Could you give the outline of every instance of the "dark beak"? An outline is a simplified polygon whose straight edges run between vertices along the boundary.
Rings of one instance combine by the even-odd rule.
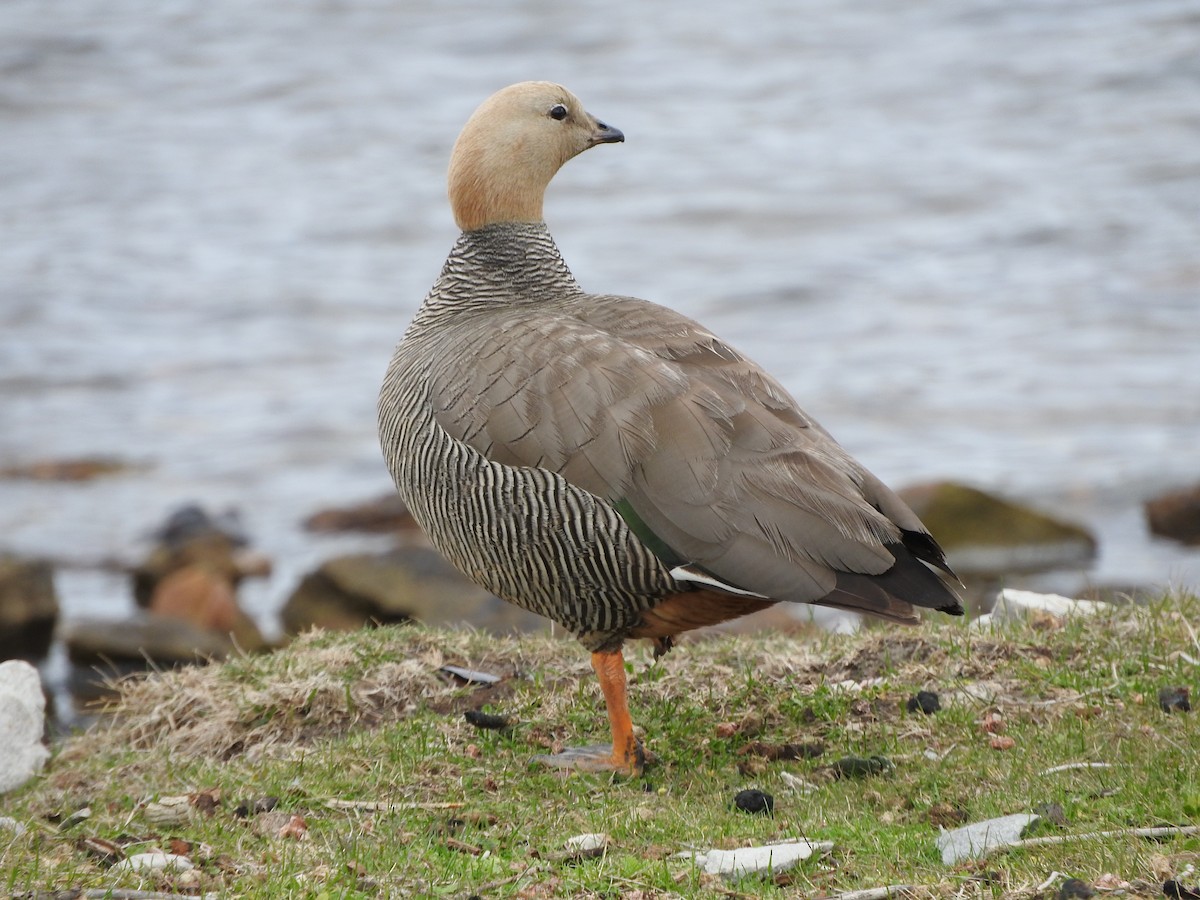
[[[598,120],[595,120],[595,129],[590,142],[591,146],[604,143],[616,143],[624,141],[624,134],[618,129]]]

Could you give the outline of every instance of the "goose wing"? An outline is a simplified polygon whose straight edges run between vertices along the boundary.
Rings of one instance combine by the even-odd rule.
[[[582,302],[549,312],[507,311],[487,329],[463,329],[429,380],[436,418],[444,429],[500,463],[545,468],[616,506],[631,527],[667,564],[711,576],[738,592],[797,602],[821,602],[902,620],[915,618],[909,603],[954,611],[959,601],[925,563],[947,571],[940,549],[908,507],[837,444],[769,374],[695,322],[667,308],[631,298],[592,295]]]

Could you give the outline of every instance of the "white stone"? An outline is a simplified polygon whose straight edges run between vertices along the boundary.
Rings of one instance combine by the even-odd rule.
[[[1023,832],[1041,817],[1033,814],[1014,814],[979,822],[944,832],[937,839],[937,846],[941,852],[943,863],[952,864],[961,860],[983,857],[994,849],[1018,842]]]
[[[567,839],[564,843],[566,849],[581,856],[597,856],[603,853],[609,842],[609,836],[604,833],[584,833]]]
[[[689,856],[708,874],[720,875],[731,881],[749,875],[781,872],[808,858],[821,846],[802,839],[796,841],[730,850],[689,851],[678,855],[685,857]]]
[[[0,754],[0,794],[16,789],[40,772],[50,752],[43,744],[45,700],[37,670],[25,661],[11,660],[0,663],[0,746],[6,747],[6,752]]]
[[[113,866],[109,871],[116,872],[126,872],[145,873],[165,871],[184,871],[192,869],[194,865],[187,857],[158,851],[153,851],[133,855]]]
[[[1028,619],[1035,612],[1044,612],[1060,617],[1096,614],[1102,612],[1112,611],[1115,607],[1109,603],[1070,598],[1060,595],[1010,589],[1004,589],[999,592],[991,612],[974,620],[973,625],[980,628],[997,625],[1001,623]]]

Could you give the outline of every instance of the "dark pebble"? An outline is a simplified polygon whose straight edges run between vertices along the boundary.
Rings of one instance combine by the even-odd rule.
[[[1200,888],[1189,887],[1174,880],[1166,880],[1162,886],[1162,891],[1164,895],[1175,900],[1200,900]]]
[[[234,816],[238,818],[246,818],[252,815],[258,815],[267,812],[273,811],[277,806],[279,802],[279,798],[272,796],[268,796],[259,798],[248,804],[244,803],[236,807],[233,812]]]
[[[737,809],[747,813],[773,815],[774,800],[772,795],[756,789],[745,789],[737,793],[734,798],[734,804]]]
[[[1058,894],[1059,900],[1084,900],[1093,896],[1095,892],[1089,883],[1077,878],[1070,878],[1065,881],[1060,888]]]
[[[907,711],[911,713],[919,711],[924,714],[929,715],[941,710],[940,700],[937,693],[930,691],[919,691],[916,695],[908,699],[906,706]]]
[[[1163,688],[1159,690],[1158,697],[1159,703],[1164,712],[1170,713],[1175,712],[1189,712],[1191,708],[1189,697],[1189,688],[1185,686]]]
[[[868,758],[849,756],[838,760],[831,764],[830,769],[837,777],[856,778],[861,778],[879,774],[891,770],[894,766],[887,758],[880,756],[875,756]]]
[[[508,717],[490,714],[475,710],[469,710],[464,713],[465,720],[474,727],[487,730],[502,730],[511,727],[511,722]]]

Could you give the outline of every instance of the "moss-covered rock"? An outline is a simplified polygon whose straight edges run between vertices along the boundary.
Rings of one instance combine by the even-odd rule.
[[[1089,565],[1096,552],[1096,540],[1087,529],[969,486],[953,482],[938,482],[907,488],[899,493],[922,520],[946,552],[950,566],[963,576],[998,576],[1048,571]]]
[[[45,656],[48,651],[59,610],[51,566],[47,562],[0,555],[0,659],[21,659],[35,661]]]
[[[404,547],[387,553],[347,555],[331,559],[305,577],[280,612],[285,631],[293,635],[313,627],[349,631],[371,624],[386,624],[414,620],[430,625],[455,626],[467,625],[493,633],[532,632],[546,629],[547,620],[500,600],[464,578],[432,548]]]

